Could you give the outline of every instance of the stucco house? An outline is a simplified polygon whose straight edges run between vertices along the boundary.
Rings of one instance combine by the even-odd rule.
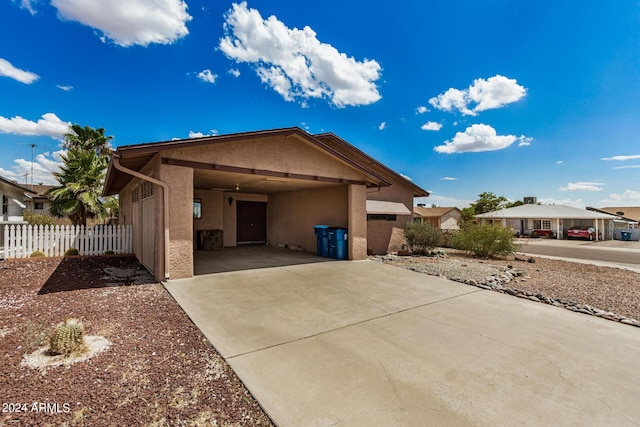
[[[415,222],[424,223],[428,223],[432,226],[444,230],[459,230],[459,225],[458,223],[462,212],[456,207],[433,207],[429,208],[421,206],[413,207],[413,218]]]
[[[54,188],[58,188],[58,186],[37,184],[38,185],[25,185],[30,191],[30,193],[25,193],[24,203],[28,211],[34,214],[51,216],[50,211],[51,204],[50,201],[46,195],[46,192]]]
[[[559,239],[566,238],[568,229],[573,226],[584,225],[593,227],[596,231],[596,239],[602,239],[606,240],[613,239],[614,235],[615,221],[620,220],[615,215],[561,205],[548,205],[527,204],[477,215],[477,219],[482,222],[496,223],[513,228],[515,232],[521,235],[529,235],[535,231],[539,234],[546,231],[551,232]]]
[[[159,279],[192,277],[194,269],[194,252],[198,248],[202,234],[214,235],[218,246],[228,247],[248,243],[259,243],[274,246],[288,245],[312,252],[316,251],[316,238],[313,227],[320,224],[347,228],[348,259],[364,259],[368,253],[383,253],[399,249],[404,241],[402,230],[406,222],[410,221],[414,197],[429,196],[426,191],[332,133],[312,135],[296,127],[124,146],[115,149],[108,168],[103,195],[119,194],[120,210],[120,224],[132,224],[134,228],[134,251],[143,264]]]

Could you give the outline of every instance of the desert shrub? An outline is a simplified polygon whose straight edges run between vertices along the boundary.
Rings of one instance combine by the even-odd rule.
[[[404,233],[407,240],[407,245],[412,252],[424,254],[430,252],[442,244],[443,240],[443,235],[441,230],[432,226],[427,223],[408,222],[404,228]]]
[[[518,249],[518,245],[515,242],[515,237],[512,229],[496,225],[486,224],[468,224],[454,236],[452,243],[454,248],[470,252],[477,256],[487,258],[493,258],[510,255]]]
[[[72,256],[79,255],[79,253],[78,249],[74,248],[70,248],[66,250],[64,254],[66,256]]]
[[[35,258],[44,257],[47,255],[44,252],[40,251],[35,251],[30,254],[30,257]]]
[[[55,225],[55,220],[51,217],[46,215],[40,214],[35,214],[25,210],[23,214],[24,220],[30,225]]]
[[[116,253],[112,250],[107,250],[103,253],[106,255],[112,255]]]
[[[51,354],[68,356],[73,353],[83,352],[84,348],[84,327],[80,319],[70,318],[59,324],[52,333],[49,338],[49,351]]]

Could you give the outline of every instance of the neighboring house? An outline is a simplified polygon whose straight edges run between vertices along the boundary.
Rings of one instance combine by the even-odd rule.
[[[315,253],[316,241],[313,226],[320,224],[347,228],[348,259],[364,259],[368,252],[383,253],[399,249],[404,242],[403,227],[411,218],[414,197],[425,197],[429,193],[335,135],[328,133],[313,135],[296,127],[118,147],[113,154],[107,173],[103,195],[119,194],[120,210],[120,224],[134,224],[134,251],[143,264],[153,272],[158,279],[192,277],[194,269],[193,251],[198,247],[198,232],[210,233],[226,247],[249,243],[267,243],[273,246],[287,244]]]
[[[40,185],[25,185],[32,193],[25,193],[24,201],[28,211],[35,214],[51,216],[50,211],[50,202],[46,194],[48,190],[59,187],[55,186],[38,184]]]
[[[0,199],[2,203],[0,219],[0,246],[4,246],[4,231],[5,225],[14,225],[25,224],[23,213],[26,206],[23,202],[26,193],[32,195],[36,193],[14,182],[0,176]]]
[[[597,239],[612,239],[614,235],[615,221],[620,218],[610,214],[560,205],[548,205],[527,204],[492,212],[476,215],[481,222],[489,222],[496,223],[513,228],[518,235],[531,235],[534,231],[538,234],[554,233],[558,239],[567,238],[566,232],[570,227],[580,225],[590,226],[596,229]]]
[[[459,225],[458,223],[462,212],[456,207],[434,207],[428,208],[419,206],[413,208],[413,217],[415,222],[424,223],[428,223],[432,226],[444,230],[459,230]]]
[[[640,207],[607,207],[599,208],[587,207],[588,210],[615,215],[619,219],[614,221],[616,228],[638,228],[638,224],[640,221]]]

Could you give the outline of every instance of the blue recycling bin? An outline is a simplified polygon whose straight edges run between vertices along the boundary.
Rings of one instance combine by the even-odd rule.
[[[329,257],[340,260],[344,260],[348,259],[347,247],[348,238],[347,229],[340,227],[330,227],[327,232],[329,239]]]
[[[621,231],[621,240],[624,241],[630,241],[631,239],[631,232],[627,231]]]
[[[329,257],[329,242],[328,233],[329,225],[314,225],[314,231],[317,238],[317,256]]]

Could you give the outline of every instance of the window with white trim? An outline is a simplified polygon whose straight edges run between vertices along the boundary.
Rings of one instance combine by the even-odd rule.
[[[540,230],[551,230],[551,220],[547,219],[542,219],[544,220],[533,220],[533,229]]]

